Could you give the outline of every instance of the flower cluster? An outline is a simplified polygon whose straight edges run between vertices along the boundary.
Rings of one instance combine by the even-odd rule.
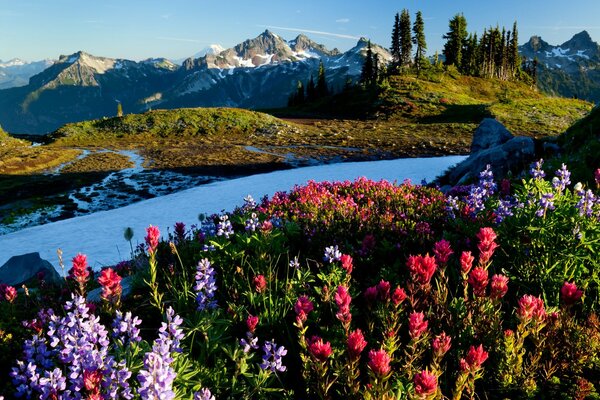
[[[102,270],[97,282],[101,285],[102,289],[102,293],[101,297],[106,300],[112,303],[118,303],[122,292],[121,281],[122,278],[111,268],[106,268]]]
[[[234,233],[232,225],[229,219],[229,216],[225,214],[220,216],[218,221],[216,225],[216,236],[223,236],[226,238],[230,238],[233,234]]]
[[[198,262],[195,278],[196,282],[195,283],[194,290],[196,294],[197,310],[202,311],[209,309],[213,309],[217,308],[217,303],[214,297],[217,289],[216,282],[216,273],[209,260],[205,258]]]
[[[261,369],[266,370],[273,372],[285,372],[287,368],[283,364],[283,357],[288,353],[284,346],[279,346],[273,341],[266,341],[262,347],[264,354],[262,358],[262,362],[260,365]]]

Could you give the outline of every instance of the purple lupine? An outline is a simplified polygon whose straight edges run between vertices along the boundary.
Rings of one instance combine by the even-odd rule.
[[[62,375],[62,371],[60,368],[56,368],[51,371],[45,371],[44,376],[39,379],[39,391],[41,392],[40,397],[41,399],[56,398],[60,398],[64,397],[60,395],[66,388],[66,378]]]
[[[243,198],[244,204],[242,208],[244,211],[248,211],[256,209],[257,204],[256,202],[250,194]]]
[[[175,394],[172,389],[173,382],[176,377],[176,373],[170,365],[173,362],[172,353],[182,351],[179,347],[180,341],[184,335],[180,327],[182,320],[174,311],[170,306],[166,311],[167,323],[163,322],[159,331],[159,335],[153,344],[152,351],[145,354],[144,359],[144,368],[137,374],[137,379],[140,384],[138,392],[142,399],[171,399],[175,398]]]
[[[570,173],[567,169],[566,165],[563,163],[560,169],[556,171],[556,177],[552,181],[553,187],[560,192],[564,190],[571,183],[570,178]]]
[[[539,217],[544,217],[546,214],[547,210],[554,210],[555,208],[553,200],[554,200],[554,194],[552,193],[544,193],[539,200],[539,204],[540,208],[536,211],[536,215]]]
[[[256,213],[252,213],[250,218],[246,220],[245,230],[248,232],[255,232],[257,228],[261,227],[260,226],[260,221],[259,221]]]
[[[203,388],[198,392],[194,393],[194,400],[215,400],[215,397],[208,388]]]
[[[339,250],[337,245],[333,246],[330,246],[325,248],[324,257],[324,261],[331,263],[335,261],[339,261],[342,255],[342,254]]]
[[[194,288],[195,293],[196,291],[197,311],[203,311],[207,309],[213,309],[217,308],[216,300],[214,300],[215,293],[217,289],[215,277],[216,273],[209,260],[205,258],[200,261],[197,266],[197,270],[195,278],[196,282]]]
[[[216,230],[216,236],[224,236],[225,238],[229,238],[234,232],[230,221],[228,215],[223,215],[219,217],[219,222],[217,223]]]
[[[480,181],[479,186],[485,190],[485,196],[488,197],[492,195],[496,192],[497,187],[490,165],[486,165],[486,169],[480,172],[479,177]]]
[[[541,159],[540,160],[532,164],[530,168],[530,173],[532,177],[536,180],[540,180],[544,178],[545,177],[545,173],[542,168],[544,161],[545,160]]]
[[[495,212],[496,218],[496,223],[499,224],[505,220],[506,218],[514,215],[513,210],[515,203],[514,199],[508,199],[506,200],[500,200],[497,208]]]
[[[262,370],[269,370],[272,372],[282,372],[286,371],[286,367],[282,364],[282,358],[287,354],[287,350],[283,346],[279,346],[273,341],[266,341],[262,348],[264,352],[260,366]]]
[[[243,348],[244,353],[249,353],[251,349],[258,349],[258,338],[254,336],[252,332],[248,331],[246,334],[247,338],[243,338],[240,340],[240,344]]]
[[[460,210],[460,207],[458,202],[459,200],[458,196],[451,196],[450,194],[447,198],[446,203],[446,211],[451,219],[455,219],[456,217],[456,212]]]
[[[117,310],[116,312],[116,316],[112,324],[113,331],[112,336],[121,342],[123,346],[133,342],[141,342],[140,331],[137,327],[142,321],[137,316],[133,317],[131,312],[126,312],[124,316],[121,311]]]
[[[301,268],[300,267],[300,265],[298,257],[296,255],[289,263],[289,267],[295,269]]]
[[[589,189],[585,191],[581,190],[577,193],[580,198],[576,206],[579,211],[579,216],[584,216],[591,217],[593,214],[593,207],[597,200],[593,192]]]

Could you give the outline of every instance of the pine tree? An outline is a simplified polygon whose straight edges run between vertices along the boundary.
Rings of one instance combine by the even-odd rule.
[[[424,23],[421,11],[418,11],[416,15],[415,21],[413,27],[413,34],[414,32],[413,42],[416,46],[415,63],[417,77],[419,76],[425,57],[425,52],[427,48],[424,31]]]
[[[400,47],[400,17],[399,13],[396,13],[395,18],[394,24],[392,32],[392,41],[391,45],[390,52],[392,56],[392,65],[397,67],[400,63],[400,54],[401,50]]]
[[[479,66],[478,61],[479,49],[477,37],[477,34],[470,34],[465,42],[461,63],[459,70],[462,74],[473,76],[477,76],[479,73]]]
[[[296,99],[297,104],[303,104],[305,100],[305,95],[303,83],[300,80],[297,82]]]
[[[373,56],[373,73],[371,79],[371,84],[375,85],[378,81],[379,71],[380,66],[379,63],[379,55],[375,53]]]
[[[518,77],[520,69],[521,63],[521,59],[519,54],[518,43],[518,37],[517,22],[515,21],[513,25],[511,42],[510,43],[509,58],[509,62],[511,66],[512,70],[512,77]]]
[[[325,69],[322,60],[321,60],[319,64],[318,77],[316,88],[316,92],[318,97],[323,97],[328,96],[329,92],[326,81],[325,73]]]
[[[449,22],[449,32],[442,37],[447,40],[444,46],[443,53],[445,57],[445,65],[455,65],[460,68],[462,57],[462,52],[467,35],[467,21],[463,14],[456,14]]]
[[[401,14],[400,19],[400,67],[408,66],[412,59],[412,43],[411,24],[409,11],[406,9],[404,9]]]
[[[373,56],[370,39],[368,42],[366,57],[361,71],[361,76],[360,80],[363,85],[369,85],[372,81],[374,67],[373,62]]]
[[[121,102],[118,102],[117,107],[117,117],[123,117],[123,110]]]
[[[308,101],[312,101],[316,99],[316,90],[313,75],[311,74],[307,85],[306,92],[306,100]]]

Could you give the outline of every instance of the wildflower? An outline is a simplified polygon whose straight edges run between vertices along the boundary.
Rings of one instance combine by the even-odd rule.
[[[546,314],[543,302],[541,298],[530,295],[525,295],[519,300],[518,305],[517,314],[519,318],[523,321],[528,321],[532,319],[539,321],[543,320]]]
[[[505,199],[507,200],[500,199],[498,206],[494,213],[496,217],[495,223],[499,224],[505,220],[508,217],[514,216],[513,208],[515,207],[514,202],[510,199]]]
[[[39,379],[39,389],[41,392],[40,398],[59,398],[58,394],[66,389],[66,378],[62,376],[62,371],[58,368],[56,368],[52,371],[45,371],[44,377]]]
[[[122,292],[121,281],[122,278],[111,268],[106,268],[102,270],[98,282],[102,287],[102,293],[101,297],[106,300],[113,302],[118,301]]]
[[[453,196],[449,195],[448,197],[447,195],[446,206],[446,210],[448,214],[451,219],[455,219],[456,218],[456,214],[455,212],[460,210],[459,199],[457,196]]]
[[[112,324],[113,332],[112,336],[122,342],[124,346],[130,343],[141,341],[140,330],[137,326],[141,324],[142,321],[137,317],[133,317],[131,312],[126,312],[124,316],[121,311],[117,310],[116,312],[116,316]]]
[[[224,236],[225,238],[229,238],[234,232],[230,221],[228,215],[223,215],[219,217],[219,222],[217,223],[216,230],[216,236]]]
[[[484,350],[482,344],[477,347],[471,345],[466,357],[460,360],[460,366],[462,371],[475,371],[479,369],[483,363],[487,360],[488,356],[488,352]]]
[[[592,191],[588,189],[586,192],[582,190],[578,192],[580,198],[576,206],[579,211],[579,216],[584,216],[591,217],[593,214],[593,207],[597,200],[597,199]]]
[[[451,337],[442,332],[442,333],[434,338],[432,345],[433,351],[435,356],[439,358],[443,357],[451,348]]]
[[[509,281],[508,277],[499,274],[495,274],[492,278],[490,289],[491,287],[490,294],[491,299],[499,299],[503,297],[507,293],[508,289],[508,281]]]
[[[295,269],[300,268],[300,264],[298,258],[299,257],[294,257],[289,263],[289,267]]]
[[[453,254],[450,244],[447,240],[441,240],[436,242],[434,246],[434,251],[435,259],[437,263],[442,265],[446,264],[451,254]]]
[[[407,297],[407,295],[403,288],[397,287],[396,288],[392,294],[392,301],[393,303],[396,307],[402,303]]]
[[[249,219],[246,220],[245,230],[248,232],[255,232],[258,227],[260,226],[260,222],[259,221],[256,213],[252,213]]]
[[[0,294],[4,299],[10,303],[13,303],[14,301],[17,297],[17,290],[13,287],[8,285],[2,284],[0,284]]]
[[[501,182],[501,190],[500,188],[501,195],[506,197],[506,196],[510,195],[511,184],[510,180],[506,179],[503,179]]]
[[[409,333],[412,339],[417,339],[427,332],[428,326],[428,321],[426,321],[423,313],[419,312],[412,312],[409,317]]]
[[[438,380],[436,374],[430,373],[428,370],[424,370],[414,376],[415,394],[422,396],[428,396],[434,394],[437,390]]]
[[[363,332],[359,329],[355,330],[348,335],[347,344],[348,355],[351,360],[355,360],[359,358],[361,353],[364,349],[366,347],[367,343],[364,338]]]
[[[350,309],[351,297],[348,290],[345,286],[339,285],[337,291],[335,295],[335,300],[339,310],[336,316],[340,321],[345,322],[350,322],[352,315],[351,317]]]
[[[203,388],[198,392],[194,393],[194,396],[193,400],[215,400],[215,397],[208,388]]]
[[[390,300],[390,294],[391,286],[389,282],[387,281],[381,280],[377,286],[376,285],[377,291],[377,295],[380,301],[382,301],[386,302]]]
[[[83,373],[84,386],[87,391],[93,393],[99,392],[100,388],[99,386],[102,380],[102,375],[101,371],[97,370],[92,370],[86,369]]]
[[[530,173],[535,180],[540,180],[544,178],[545,177],[545,173],[542,168],[544,161],[545,160],[541,159],[540,160],[532,164],[530,168]]]
[[[571,175],[564,163],[563,163],[560,169],[556,171],[556,177],[553,181],[553,187],[559,191],[559,192],[563,190],[571,183],[570,179],[570,175]]]
[[[594,171],[594,175],[595,181],[597,186],[600,186],[600,168],[599,168]]]
[[[329,263],[333,263],[335,261],[339,261],[341,258],[342,254],[339,250],[337,245],[333,246],[326,247],[323,260]]]
[[[176,222],[174,226],[174,230],[176,237],[180,240],[184,239],[185,237],[186,231],[185,227],[186,228],[185,224],[182,222]]]
[[[306,295],[300,296],[295,304],[294,309],[298,319],[301,321],[305,321],[307,319],[308,315],[314,308],[313,304],[310,300]]]
[[[481,228],[477,235],[476,235],[479,241],[478,245],[478,249],[480,253],[480,264],[483,265],[487,264],[491,258],[495,250],[498,246],[495,241],[497,235],[491,227],[485,227]]]
[[[89,270],[87,262],[87,256],[83,254],[79,253],[72,259],[72,267],[69,271],[69,277],[74,280],[80,285],[84,285],[87,281],[89,276]]]
[[[240,344],[243,348],[243,352],[245,353],[249,353],[251,349],[258,349],[258,337],[254,337],[253,333],[251,332],[247,332],[246,334],[247,338],[246,339],[242,338],[240,341]]]
[[[146,234],[145,241],[147,246],[150,253],[155,253],[156,249],[158,246],[160,236],[160,232],[158,228],[158,227],[150,225],[146,230]]]
[[[262,370],[269,370],[272,372],[282,372],[286,371],[286,367],[283,365],[282,361],[283,357],[288,353],[284,346],[279,346],[273,341],[266,341],[262,348],[264,352],[260,366]]]
[[[218,306],[214,299],[215,293],[217,289],[215,276],[216,274],[208,259],[205,259],[200,260],[197,266],[197,271],[195,277],[196,283],[195,281],[194,291],[196,292],[197,310],[199,311],[203,311],[207,309],[214,309]]]
[[[468,274],[472,267],[473,261],[474,261],[474,257],[472,256],[470,251],[463,251],[460,258],[461,270],[463,274]]]
[[[259,321],[259,317],[258,316],[254,316],[249,314],[246,320],[246,324],[249,331],[253,333],[254,333],[257,325]]]
[[[244,202],[244,204],[242,208],[247,211],[250,210],[255,209],[257,205],[256,201],[253,198],[249,193],[243,200]]]
[[[269,232],[272,230],[274,225],[273,224],[270,220],[265,220],[261,225],[261,231],[265,233]]]
[[[342,265],[342,268],[349,274],[351,274],[353,269],[353,259],[350,255],[344,254],[342,254],[341,258],[340,256],[340,261]]]
[[[488,274],[487,270],[481,267],[475,267],[471,272],[469,276],[468,283],[472,286],[475,296],[480,297],[485,297],[486,293],[485,294],[488,283]]]
[[[554,210],[555,208],[553,200],[554,200],[554,194],[552,193],[544,193],[539,200],[539,207],[540,207],[536,212],[536,216],[540,217],[544,217],[546,214],[547,210]]]
[[[428,254],[424,256],[412,256],[408,258],[407,265],[412,275],[413,280],[423,285],[428,284],[433,276],[437,268],[436,259]]]
[[[380,377],[386,376],[390,373],[391,369],[390,365],[391,359],[385,350],[381,349],[379,350],[370,350],[368,355],[369,357],[368,366],[374,374]]]
[[[583,291],[577,288],[576,283],[570,283],[565,281],[561,289],[561,296],[563,300],[566,305],[571,305],[579,301],[583,295]]]
[[[332,352],[331,346],[330,342],[324,342],[323,339],[317,336],[313,336],[310,340],[307,340],[308,350],[309,352],[317,361],[324,362],[331,356]]]
[[[378,296],[378,288],[377,286],[373,286],[368,288],[367,288],[364,293],[365,298],[369,304],[375,302]]]
[[[263,274],[259,275],[258,275],[253,278],[253,282],[254,288],[257,293],[263,293],[266,289],[267,284],[266,279]]]

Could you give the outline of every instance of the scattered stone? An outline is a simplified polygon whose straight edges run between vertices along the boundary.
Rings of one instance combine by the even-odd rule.
[[[12,286],[19,287],[23,284],[34,279],[38,279],[38,274],[43,274],[43,280],[48,283],[53,284],[59,283],[62,279],[58,272],[50,262],[41,258],[39,253],[35,252],[11,257],[4,265],[0,267],[0,283],[4,283]]]
[[[474,133],[471,146],[471,154],[476,153],[482,150],[487,149],[501,145],[512,139],[513,137],[512,133],[502,124],[494,118],[485,118],[480,124]]]

